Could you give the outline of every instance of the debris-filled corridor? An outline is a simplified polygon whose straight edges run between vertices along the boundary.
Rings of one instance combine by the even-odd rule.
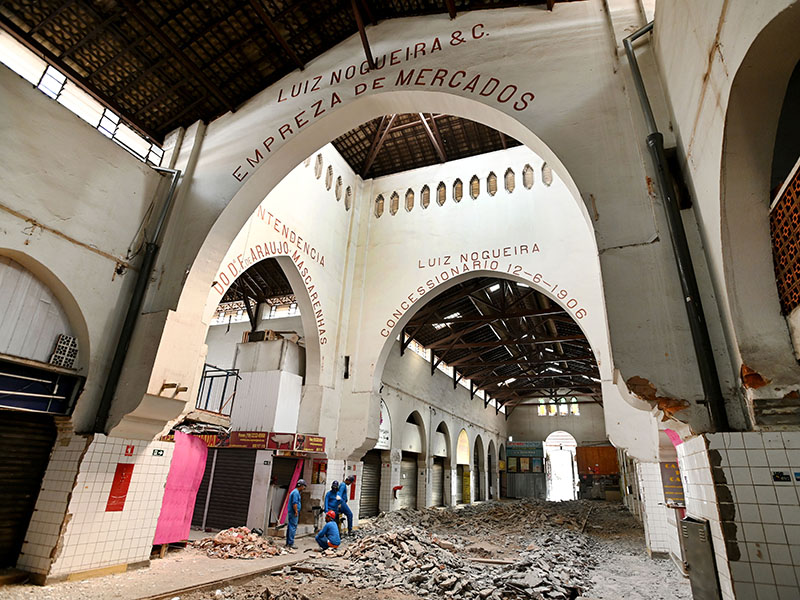
[[[479,503],[459,508],[394,511],[364,522],[338,549],[318,553],[309,548],[291,551],[294,558],[305,559],[243,583],[218,582],[202,590],[187,592],[175,589],[163,598],[186,600],[302,600],[337,596],[365,600],[405,600],[415,598],[516,599],[573,600],[577,598],[597,600],[679,600],[691,598],[689,584],[666,558],[647,557],[642,529],[625,507],[618,503],[586,500],[556,503],[530,500]],[[171,570],[184,568],[182,563],[188,556],[203,561],[241,562],[245,567],[251,559],[286,553],[279,540],[265,542],[257,536],[222,532],[167,555],[150,568],[168,582]],[[138,571],[81,582],[56,584],[48,588],[24,586],[0,590],[0,599],[75,600],[136,598]]]

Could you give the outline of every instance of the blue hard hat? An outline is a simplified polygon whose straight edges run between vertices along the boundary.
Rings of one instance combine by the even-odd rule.
[[[338,489],[339,485],[339,482],[335,480],[334,480],[332,484],[331,485],[331,489],[333,490]]]

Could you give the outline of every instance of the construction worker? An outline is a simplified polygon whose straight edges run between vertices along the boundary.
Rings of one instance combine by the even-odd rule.
[[[338,515],[340,509],[341,499],[339,491],[340,485],[338,481],[333,481],[331,487],[330,491],[327,492],[324,499],[324,512],[332,511]]]
[[[353,515],[351,510],[347,504],[348,495],[348,485],[352,485],[355,480],[354,476],[347,476],[343,482],[339,486],[338,494],[340,498],[339,513],[344,514],[347,519],[348,530],[347,535],[351,535],[353,526]]]
[[[328,510],[325,515],[326,521],[325,525],[316,536],[315,538],[320,547],[320,551],[323,551],[329,548],[338,548],[341,542],[338,528],[335,521],[337,517],[336,513],[332,510]]]
[[[290,493],[288,503],[287,527],[286,538],[286,545],[288,548],[295,549],[294,540],[299,520],[299,516],[301,508],[301,493],[306,487],[306,483],[303,479],[299,479],[294,490]]]

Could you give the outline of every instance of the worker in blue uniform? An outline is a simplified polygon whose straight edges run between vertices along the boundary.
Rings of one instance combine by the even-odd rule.
[[[306,487],[306,483],[303,479],[299,479],[294,490],[293,489],[289,496],[287,521],[286,546],[295,550],[294,540],[297,529],[301,507],[301,493]]]
[[[348,495],[348,485],[354,484],[355,478],[352,476],[347,476],[343,482],[339,486],[339,492],[338,494],[341,499],[338,513],[346,515],[347,520],[348,530],[347,534],[351,536],[353,525],[353,514],[347,503]]]
[[[340,486],[338,481],[333,481],[330,489],[326,494],[324,500],[324,512],[333,511],[338,515],[340,508],[341,499],[339,491]]]
[[[335,521],[336,521],[337,514],[332,510],[326,512],[326,524],[320,531],[315,538],[320,547],[320,551],[321,551],[331,548],[338,548],[341,542],[338,528]]]

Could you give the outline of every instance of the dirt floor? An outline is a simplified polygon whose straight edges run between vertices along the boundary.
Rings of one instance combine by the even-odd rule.
[[[536,600],[691,600],[690,586],[669,559],[652,559],[645,553],[643,529],[620,504],[595,501],[552,503],[525,501],[484,502],[456,509],[407,510],[384,514],[364,524],[354,537],[344,538],[341,548],[321,555],[311,550],[307,539],[303,545],[307,560],[241,584],[213,586],[210,590],[170,595],[166,600],[312,600],[343,596],[351,600],[401,600],[443,598],[486,600],[509,600],[527,597]],[[112,578],[40,588],[32,586],[12,586],[0,589],[0,600],[76,600],[120,597],[109,592],[136,576],[136,572],[114,576],[113,585],[102,587],[103,580],[112,585]],[[234,560],[209,559],[197,549],[189,549],[153,563],[153,568],[167,574],[172,569],[187,570],[209,560],[218,563],[249,562]]]

